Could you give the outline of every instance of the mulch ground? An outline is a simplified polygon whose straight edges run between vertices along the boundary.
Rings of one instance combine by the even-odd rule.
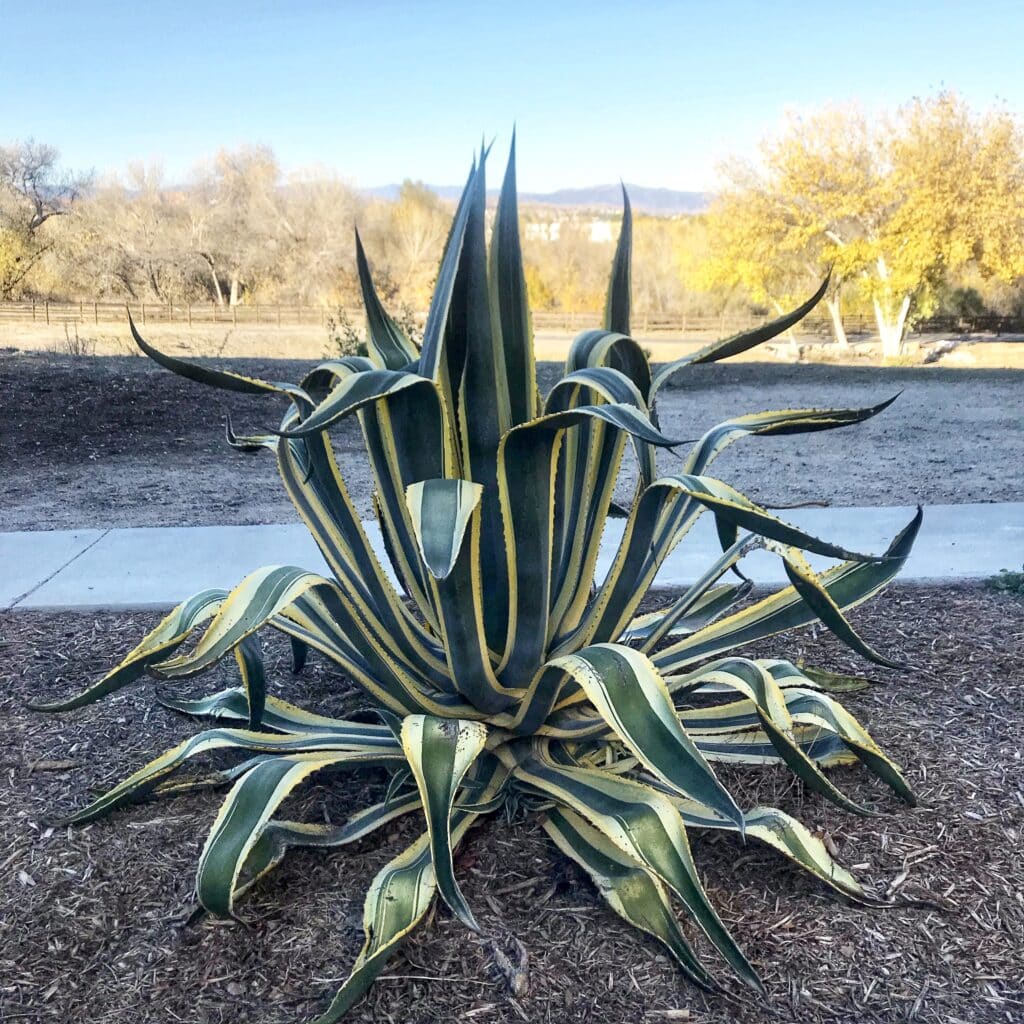
[[[878,672],[880,685],[846,703],[905,768],[922,801],[909,810],[856,768],[836,769],[833,777],[853,798],[877,808],[877,818],[854,818],[803,792],[785,773],[729,772],[744,799],[774,802],[832,838],[842,861],[895,905],[881,911],[844,905],[765,848],[723,836],[695,836],[695,854],[716,906],[765,980],[770,1000],[763,1005],[741,994],[708,997],[685,984],[656,944],[633,933],[607,910],[584,875],[553,851],[536,824],[489,822],[471,832],[458,857],[458,875],[481,924],[510,955],[519,940],[526,954],[526,990],[514,998],[497,966],[493,945],[465,931],[442,909],[411,939],[349,1019],[361,1022],[493,1021],[626,1022],[987,1022],[1024,1020],[1024,773],[1020,738],[1024,715],[1024,602],[1012,596],[968,588],[937,590],[901,588],[853,615],[872,642],[915,663],[912,673]],[[194,724],[153,704],[149,682],[93,708],[59,718],[25,711],[21,702],[75,691],[115,662],[157,617],[150,615],[67,615],[19,613],[0,623],[0,699],[7,737],[0,759],[7,784],[0,791],[0,1020],[112,1022],[279,1022],[304,1020],[322,1008],[360,947],[362,896],[372,875],[420,826],[411,819],[343,851],[296,852],[243,903],[244,924],[204,921],[187,928],[195,861],[219,799],[208,793],[141,805],[85,828],[60,828],[50,822],[194,730]],[[269,671],[292,700],[338,713],[359,703],[349,684],[315,656],[298,679],[289,674],[286,644],[269,642]],[[379,778],[305,790],[291,810],[337,821],[382,793]],[[806,631],[759,648],[834,669],[863,669],[831,637]],[[205,693],[225,684],[226,668],[197,681]]]

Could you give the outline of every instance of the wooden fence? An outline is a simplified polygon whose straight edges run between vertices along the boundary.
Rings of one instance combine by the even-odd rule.
[[[138,324],[164,324],[190,327],[207,325],[327,328],[328,320],[338,312],[337,307],[295,304],[249,304],[230,306],[208,303],[176,304],[137,302],[132,303],[91,301],[61,302],[40,300],[0,303],[0,322],[70,325],[124,324],[127,307]],[[669,335],[676,337],[711,335],[722,337],[763,324],[769,318],[738,314],[665,316],[637,312],[633,318],[634,331],[638,336]],[[1024,318],[983,315],[970,317],[934,317],[916,324],[913,332],[991,333],[1024,333]],[[533,313],[533,326],[538,332],[573,333],[601,324],[600,312],[544,312]],[[845,316],[843,325],[850,336],[873,334],[876,329],[872,316]],[[798,327],[801,334],[830,336],[831,320],[813,313]],[[345,310],[353,323],[361,325],[363,314],[360,309]],[[419,314],[417,318],[421,325],[426,314]]]

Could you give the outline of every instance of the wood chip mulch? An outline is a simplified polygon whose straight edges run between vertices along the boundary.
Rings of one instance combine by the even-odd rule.
[[[878,810],[878,817],[855,818],[806,793],[782,771],[727,773],[744,801],[774,802],[828,837],[842,862],[894,906],[882,910],[847,906],[762,846],[719,835],[695,836],[695,854],[716,906],[765,980],[770,1000],[764,1005],[729,985],[726,995],[708,996],[686,985],[657,944],[635,934],[608,911],[582,873],[555,854],[536,824],[489,822],[469,833],[456,868],[487,937],[471,936],[442,909],[411,939],[348,1019],[354,1022],[709,1022],[1024,1022],[1024,602],[1013,596],[966,588],[892,590],[852,617],[872,643],[915,664],[913,672],[875,672],[880,685],[845,702],[907,772],[921,799],[918,809],[905,808],[860,769],[839,768],[832,777],[851,797]],[[323,1009],[360,947],[363,894],[374,872],[418,831],[412,819],[343,851],[297,851],[241,905],[245,923],[202,922],[188,927],[195,862],[219,799],[213,792],[144,804],[87,827],[71,829],[51,823],[197,728],[192,722],[154,704],[149,681],[89,709],[58,717],[26,711],[22,703],[75,691],[116,662],[158,616],[18,613],[0,622],[0,700],[7,736],[0,757],[0,1021],[76,1020],[99,1024],[303,1021]],[[361,703],[349,684],[315,656],[299,678],[290,677],[286,643],[267,641],[270,676],[290,699],[334,714]],[[301,793],[287,811],[336,821],[383,794],[381,779],[344,777]],[[824,632],[805,631],[761,645],[756,654],[806,658],[810,665],[864,672],[864,666]],[[192,693],[210,692],[229,682],[226,666],[193,683]],[[723,981],[727,971],[701,946]]]

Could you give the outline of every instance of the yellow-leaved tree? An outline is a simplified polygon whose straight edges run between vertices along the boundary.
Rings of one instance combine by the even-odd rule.
[[[974,263],[985,274],[1012,281],[1024,268],[1019,200],[1024,153],[1019,124],[1006,111],[974,112],[956,94],[945,92],[910,103],[891,116],[874,118],[855,107],[830,107],[809,116],[791,118],[782,134],[763,143],[758,162],[735,161],[722,167],[725,184],[709,215],[713,254],[703,271],[707,283],[743,286],[754,300],[782,307],[807,291],[813,279],[832,267],[832,283],[826,301],[837,340],[845,345],[841,300],[853,288],[870,303],[885,357],[899,356],[910,315],[927,315],[934,306],[937,286],[949,271]]]

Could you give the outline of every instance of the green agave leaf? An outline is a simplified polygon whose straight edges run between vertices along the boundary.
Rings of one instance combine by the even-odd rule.
[[[425,565],[435,579],[444,580],[452,572],[461,549],[465,532],[474,512],[479,505],[483,490],[481,485],[468,480],[436,479],[412,484],[405,491],[420,551]]]
[[[508,687],[526,686],[545,659],[552,597],[554,505],[554,492],[557,449],[564,431],[595,418],[653,444],[666,446],[673,443],[658,431],[641,411],[625,404],[613,403],[602,405],[584,406],[546,415],[510,431],[503,437],[498,456],[498,480],[505,535],[508,605],[504,650],[497,674]]]
[[[366,938],[352,971],[326,1011],[311,1024],[334,1024],[362,997],[401,942],[426,915],[437,889],[428,832],[385,866],[376,876],[367,893],[364,909],[364,930]],[[452,848],[456,846],[477,816],[455,805],[450,826]],[[502,784],[507,773],[496,763],[483,781],[481,796],[485,801],[493,797]]]
[[[420,809],[421,804],[418,796],[414,795],[400,799],[394,799],[375,804],[356,813],[341,826],[273,819],[267,823],[249,852],[236,880],[236,887],[232,897],[233,903],[283,861],[289,849],[295,847],[335,848],[353,843],[400,817]]]
[[[560,447],[556,482],[552,553],[552,602],[548,630],[548,640],[576,625],[583,614],[599,556],[601,535],[611,506],[626,437],[603,421],[591,419],[565,434]],[[570,373],[554,386],[545,403],[545,413],[563,412],[595,401],[630,405],[648,417],[647,403],[633,381],[621,371],[608,366],[591,366]],[[633,435],[633,442],[642,481],[649,482],[656,473],[653,446]]]
[[[599,366],[577,370],[563,377],[552,389],[545,402],[545,412],[549,414],[575,408],[584,403],[577,400],[577,396],[586,393],[604,400],[608,403],[635,407],[645,418],[650,416],[646,401],[634,382],[625,373],[611,367]],[[640,471],[640,476],[644,487],[652,482],[656,471],[653,445],[636,434],[632,435]],[[588,475],[584,472],[580,479],[585,481]],[[592,425],[584,424],[582,429],[586,429]]]
[[[742,814],[680,723],[669,691],[652,663],[644,654],[621,645],[602,644],[585,648],[573,655],[558,659],[550,664],[567,672],[627,747],[650,772],[681,795],[692,797],[712,807],[741,826]]]
[[[625,332],[598,329],[581,332],[571,343],[565,366],[566,374],[587,368],[608,367],[618,370],[631,379],[646,400],[650,402],[651,380],[651,370],[647,357],[640,345]]]
[[[266,677],[262,654],[262,646],[256,634],[250,634],[234,650],[241,677],[248,710],[248,730],[255,731],[262,729],[267,698],[266,689]]]
[[[651,638],[667,623],[662,636],[679,636],[686,635],[711,622],[748,595],[753,585],[750,580],[738,585],[728,584],[712,588],[696,598],[685,593],[660,611],[645,613],[634,618],[617,640],[622,643],[639,643],[644,653],[649,653],[657,642],[651,643]]]
[[[778,666],[788,666],[798,672],[814,687],[830,693],[855,692],[863,691],[873,685],[877,681],[870,678],[846,673],[838,673],[806,665],[800,662],[795,666],[791,666],[789,662],[779,661]],[[775,664],[767,663],[775,676]]]
[[[79,824],[95,820],[143,794],[191,758],[214,750],[235,749],[253,752],[282,754],[338,751],[365,754],[369,761],[401,763],[403,759],[399,745],[391,734],[377,726],[348,723],[348,729],[337,728],[324,734],[311,733],[276,735],[239,729],[213,729],[193,736],[166,751],[81,810],[68,817],[67,823]]]
[[[363,301],[367,317],[369,348],[380,367],[392,370],[401,370],[418,359],[419,353],[405,333],[386,312],[378,297],[358,230],[355,233],[356,259],[357,269]]]
[[[474,163],[456,210],[443,253],[426,321],[419,363],[419,373],[440,383],[447,353],[444,345],[452,297],[470,216],[470,207],[477,176],[483,173],[483,169]],[[451,382],[457,384],[457,379]]]
[[[490,302],[496,313],[496,334],[504,360],[509,399],[510,427],[534,419],[537,414],[537,388],[532,331],[522,259],[516,190],[516,171],[515,136],[513,132],[508,162],[498,202],[493,231],[489,267]]]
[[[703,735],[694,730],[693,735],[696,744],[709,762],[751,765],[784,765],[786,761],[779,753],[772,736],[762,729],[748,727],[734,731]],[[837,735],[821,728],[794,725],[793,741],[808,758],[821,767],[852,764],[856,759]]]
[[[628,855],[571,809],[555,807],[542,818],[542,825],[561,852],[575,861],[589,874],[599,892],[617,914],[633,926],[657,939],[666,947],[689,979],[700,987],[712,991],[716,986],[689,946],[672,911],[668,895],[658,878],[638,860]]]
[[[557,765],[541,755],[520,763],[513,772],[517,778],[580,814],[623,851],[641,861],[681,899],[694,919],[737,974],[756,991],[764,993],[760,980],[709,903],[696,871],[682,819],[666,795],[635,781],[615,777],[606,772]]]
[[[790,552],[783,560],[786,573],[793,587],[807,605],[831,632],[852,649],[874,663],[891,668],[905,668],[902,663],[892,661],[879,654],[859,636],[843,615],[841,610],[819,578],[798,552]]]
[[[225,412],[225,434],[228,445],[236,450],[246,453],[254,453],[263,449],[276,450],[279,439],[274,435],[262,435],[240,436],[235,433],[230,414]]]
[[[886,756],[859,722],[839,703],[826,695],[809,688],[786,687],[787,704],[795,724],[835,733],[855,756],[874,774],[892,788],[894,792],[910,806],[916,806],[917,798],[897,765]]]
[[[37,711],[58,712],[76,709],[90,704],[141,678],[149,667],[178,648],[199,625],[215,616],[228,596],[227,590],[211,589],[202,591],[178,605],[112,670],[99,681],[73,697],[61,701],[45,703],[29,703],[29,707]]]
[[[767,341],[791,328],[812,310],[826,293],[831,277],[829,273],[816,291],[805,303],[788,313],[759,327],[710,344],[692,354],[665,365],[658,370],[654,377],[649,398],[652,404],[659,388],[680,369],[686,366],[716,361],[739,354]]]
[[[311,1024],[334,1024],[350,1010],[366,992],[400,943],[426,916],[437,890],[432,864],[428,835],[423,835],[404,851],[388,863],[375,877],[367,893],[364,910],[364,930],[367,938],[352,971],[326,1011],[315,1019]]]
[[[314,403],[303,389],[292,384],[266,381],[226,371],[217,371],[164,354],[149,343],[140,335],[128,311],[129,328],[136,343],[142,351],[160,365],[185,378],[220,389],[249,394],[282,394],[288,396],[300,409],[310,409]]]
[[[789,860],[843,895],[860,903],[873,904],[853,875],[830,855],[821,839],[812,834],[801,822],[777,808],[758,806],[744,813],[744,831],[746,836],[758,839],[784,855]],[[736,831],[735,825],[693,801],[677,800],[677,805],[688,828],[702,828]]]
[[[322,734],[334,731],[347,734],[354,724],[344,720],[315,714],[272,696],[267,696],[262,719],[262,727],[284,733],[299,734],[307,733]],[[223,690],[204,698],[187,699],[164,693],[157,693],[157,700],[164,706],[183,713],[196,716],[208,716],[220,719],[248,721],[250,716],[248,694],[242,686]],[[374,729],[382,736],[387,736],[387,729],[377,726],[359,725],[369,736]]]
[[[482,488],[469,480],[426,480],[408,487],[407,498],[422,558],[429,571],[433,600],[454,689],[482,712],[496,713],[508,710],[516,692],[505,690],[495,674],[486,640],[480,546],[480,501]],[[467,527],[471,535],[469,544],[465,543]]]
[[[698,676],[689,692],[698,692],[701,686],[700,679],[730,688],[742,694],[753,703],[758,717],[758,724],[766,735],[782,761],[812,790],[821,794],[845,810],[862,815],[874,813],[845,796],[822,772],[811,757],[807,755],[793,736],[793,723],[787,696],[772,676],[762,665],[748,659],[729,658],[710,666]]]
[[[304,417],[298,425],[275,432],[283,437],[303,437],[326,429],[365,406],[403,389],[419,387],[433,389],[434,385],[430,380],[415,372],[385,369],[372,369],[354,373],[338,383],[323,400]]]
[[[726,572],[758,545],[755,539],[747,536],[735,541],[673,604],[669,609],[652,622],[642,639],[640,649],[645,653],[651,652],[664,637],[679,633],[689,633],[713,621],[748,594],[753,584],[748,580],[738,587],[725,586],[709,592],[708,588]]]
[[[632,233],[632,213],[628,194],[623,184],[622,188],[623,206],[623,218],[613,262],[606,300],[604,319],[604,326],[606,330],[628,335],[630,331]]]
[[[269,566],[251,573],[228,594],[196,647],[191,653],[160,662],[152,667],[161,677],[177,678],[198,673],[213,664],[311,588],[323,585],[331,586],[322,576],[291,566]]]
[[[794,587],[790,586],[700,630],[655,654],[652,660],[663,674],[673,673],[690,664],[768,636],[815,621],[816,614]],[[854,607],[875,594],[894,578],[905,563],[921,525],[923,513],[920,507],[913,519],[897,536],[878,562],[846,562],[825,571],[818,579],[837,606],[844,609]]]
[[[328,437],[322,433],[283,440],[278,450],[278,468],[288,493],[339,583],[354,597],[363,612],[393,636],[404,638],[426,665],[442,666],[441,652],[431,653],[432,642],[415,616],[397,594],[369,540],[360,517],[344,483]],[[382,533],[393,556],[392,565],[425,621],[433,623],[433,611],[427,599],[403,492],[405,479],[433,475],[444,467],[443,414],[436,390],[417,387],[401,390],[360,411],[360,420],[368,440],[372,437],[383,456],[371,461],[376,481]],[[413,456],[405,459],[396,455],[399,445],[406,451],[428,450],[441,456],[439,462]],[[418,445],[410,445],[409,429],[415,419]]]
[[[885,410],[900,396],[896,395],[874,406],[864,408],[822,409],[793,409],[765,412],[740,416],[716,425],[701,438],[688,455],[683,468],[686,474],[703,474],[707,466],[730,445],[745,436],[770,436],[805,433],[834,429],[863,422]]]
[[[206,911],[221,917],[233,916],[233,904],[243,866],[277,806],[304,780],[322,768],[357,758],[365,763],[367,756],[346,751],[337,753],[317,752],[278,757],[261,762],[237,781],[222,805],[200,857],[196,886],[199,903]]]
[[[487,738],[487,729],[482,723],[419,715],[413,715],[403,719],[401,731],[402,746],[416,782],[427,821],[433,867],[439,890],[453,912],[465,925],[475,931],[480,930],[455,880],[452,856],[452,839],[449,826],[455,796],[465,775],[483,749]]]
[[[727,522],[732,528],[729,534],[722,537],[724,550],[734,546],[736,528],[741,528],[763,537],[806,551],[832,558],[854,561],[880,561],[884,556],[857,553],[817,538],[775,516],[727,484],[712,477],[682,474],[658,480],[659,485],[678,487],[685,494],[714,512],[717,520]]]

